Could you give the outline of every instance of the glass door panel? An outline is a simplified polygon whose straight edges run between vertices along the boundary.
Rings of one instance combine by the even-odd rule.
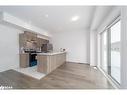
[[[120,28],[121,30],[120,25],[121,27],[120,23],[121,24],[119,20],[117,23],[110,28],[111,33],[110,37],[111,35],[110,47],[111,45],[110,53],[111,51],[110,55],[111,53],[111,59],[110,57],[111,61],[111,74],[110,74],[119,84],[120,82]]]

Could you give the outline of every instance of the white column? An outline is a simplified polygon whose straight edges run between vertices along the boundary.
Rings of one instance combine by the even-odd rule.
[[[90,31],[90,66],[97,66],[97,31]]]
[[[101,61],[101,53],[100,55],[101,51],[101,47],[100,49],[101,43],[100,39],[101,41],[100,34],[98,32],[97,37],[97,66],[100,67]]]
[[[127,7],[122,7],[121,10],[121,88],[127,88]]]

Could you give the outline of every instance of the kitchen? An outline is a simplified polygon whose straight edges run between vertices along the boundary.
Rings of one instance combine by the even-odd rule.
[[[44,38],[43,36],[43,38],[39,37],[43,35],[37,34],[33,32],[24,31],[24,33],[19,34],[19,46],[20,50],[19,48],[20,56],[20,71],[23,67],[23,69],[29,68],[29,69],[33,67],[37,66],[36,71],[44,74],[48,74],[54,70],[58,67],[66,62],[66,54],[65,49],[64,49],[60,51],[54,51],[53,49],[53,45],[50,43],[49,39]]]

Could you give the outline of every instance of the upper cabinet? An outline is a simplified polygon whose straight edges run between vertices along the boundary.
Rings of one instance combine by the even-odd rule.
[[[41,44],[45,44],[49,43],[49,40],[44,39],[40,38],[37,38],[37,47],[41,47],[43,45]]]
[[[37,34],[30,32],[26,32],[25,30],[25,32],[19,35],[19,39],[20,47],[23,47],[25,49],[36,49],[37,39]]]
[[[33,42],[37,42],[37,34],[30,32],[25,31],[24,33],[27,40],[28,41]]]
[[[41,48],[42,44],[46,44],[49,43],[49,40],[43,39],[44,38],[39,38],[38,39],[37,34],[30,32],[25,31],[25,32],[19,35],[19,41],[20,49],[22,47],[24,49],[33,49],[37,50]]]

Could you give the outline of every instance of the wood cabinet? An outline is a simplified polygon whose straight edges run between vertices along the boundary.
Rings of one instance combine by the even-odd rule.
[[[30,32],[25,31],[24,34],[27,39],[27,41],[33,41],[37,42],[37,34]]]
[[[22,53],[24,54],[20,54],[20,67],[23,68],[29,67],[29,54],[27,53]]]
[[[23,34],[19,34],[19,46],[20,48],[23,47],[25,48],[26,46],[26,40],[27,40],[24,34],[22,33]]]
[[[33,50],[40,51],[40,48],[42,45],[43,44],[49,43],[49,40],[44,39],[40,38],[37,38],[37,34],[30,32],[26,31],[23,33],[19,34],[19,44],[20,58],[20,67],[22,68],[29,67],[29,53],[24,53],[24,50],[28,51],[32,49]]]
[[[19,44],[20,48],[23,47],[24,49],[28,48],[30,49],[33,48],[31,49],[35,48],[36,50],[37,38],[37,34],[29,32],[25,32],[27,31],[23,32],[25,33],[19,34]]]
[[[20,34],[19,35],[19,42],[20,48],[23,47],[25,49],[36,49],[41,47],[43,45],[41,44],[45,44],[49,43],[49,40],[44,39],[40,38],[37,38],[37,34],[30,32],[25,31],[24,33]]]
[[[38,59],[37,67],[37,71],[43,73],[47,74],[51,72],[57,68],[61,65],[65,63],[66,61],[66,53],[59,53],[61,54],[47,55],[37,55],[37,61]]]
[[[43,39],[39,38],[37,38],[37,47],[40,48],[43,43]]]
[[[49,43],[49,40],[43,39],[41,38],[37,38],[37,47],[39,48],[43,45],[41,44],[45,44]]]

